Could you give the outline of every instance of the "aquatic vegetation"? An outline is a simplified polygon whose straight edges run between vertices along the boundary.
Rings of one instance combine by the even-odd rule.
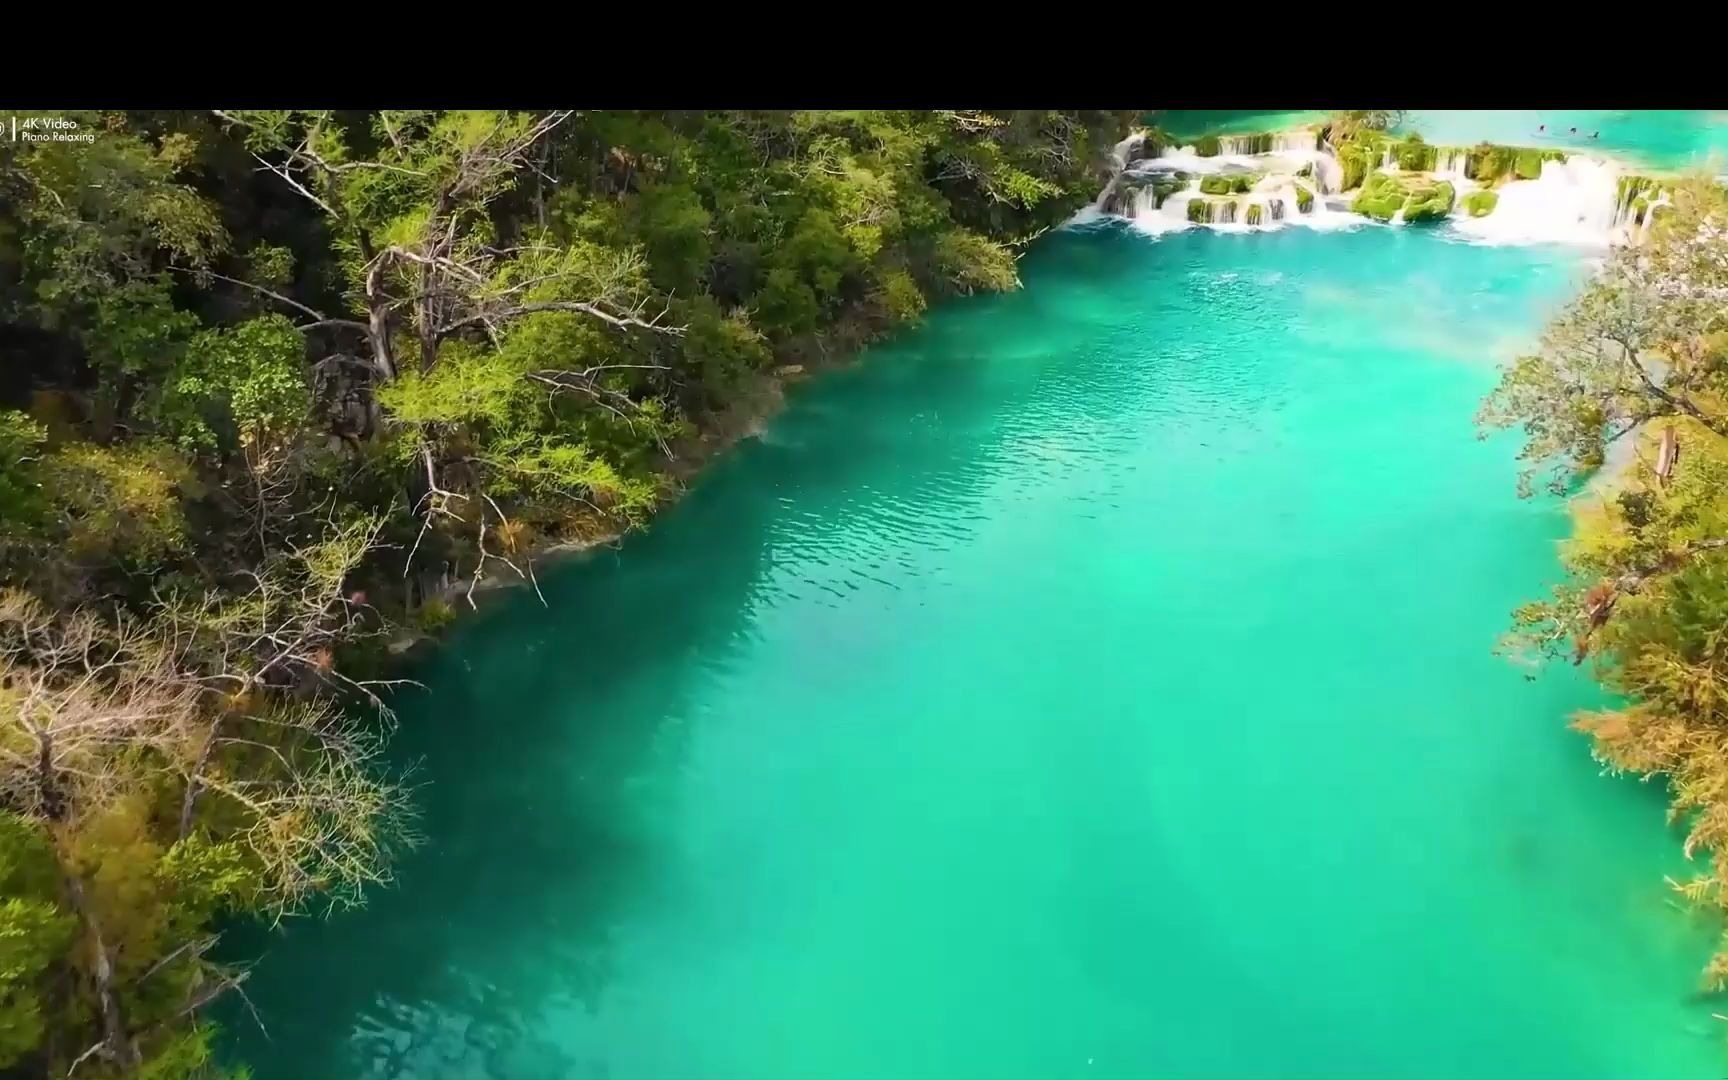
[[[1462,205],[1470,217],[1481,217],[1492,213],[1498,202],[1499,195],[1491,190],[1484,189],[1470,192],[1463,198]]]
[[[1403,214],[1402,220],[1412,222],[1442,219],[1450,213],[1456,194],[1451,184],[1376,171],[1367,180],[1352,203],[1352,211],[1385,223]]]

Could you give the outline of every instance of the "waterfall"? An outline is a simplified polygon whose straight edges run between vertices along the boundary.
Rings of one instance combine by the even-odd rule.
[[[1343,183],[1343,168],[1334,155],[1323,150],[1315,153],[1313,175],[1317,188],[1316,195],[1336,194]]]
[[[1667,192],[1658,192],[1655,197],[1649,200],[1645,209],[1642,222],[1638,227],[1638,231],[1633,243],[1642,244],[1647,241],[1653,224],[1657,208],[1669,205],[1670,201]]]
[[[1121,140],[1114,146],[1112,154],[1117,172],[1126,168],[1131,157],[1144,143],[1146,137],[1144,132],[1136,131]]]
[[[1202,226],[1229,231],[1275,230],[1296,225],[1319,229],[1352,228],[1365,224],[1341,192],[1344,169],[1329,146],[1317,145],[1312,129],[1277,133],[1219,136],[1217,153],[1202,158],[1193,146],[1153,146],[1140,131],[1120,141],[1114,149],[1119,171],[1092,206],[1077,215],[1077,221],[1113,216],[1150,235]],[[1472,156],[1468,147],[1429,147],[1431,177],[1452,184],[1457,194],[1451,225],[1463,236],[1485,243],[1574,243],[1596,245],[1643,242],[1650,233],[1653,210],[1669,201],[1650,178],[1633,175],[1613,162],[1578,155],[1543,162],[1537,179],[1506,181],[1493,189],[1497,202],[1489,214],[1473,219],[1464,208],[1465,197],[1483,186],[1465,176]],[[1252,191],[1227,194],[1232,185],[1218,183],[1216,177],[1253,176]],[[1388,146],[1380,156],[1380,170],[1401,174],[1396,148]]]
[[[1619,168],[1611,163],[1574,154],[1565,161],[1544,161],[1538,180],[1515,180],[1497,189],[1498,202],[1493,212],[1481,218],[1458,217],[1453,223],[1460,232],[1487,243],[1567,243],[1606,245],[1614,239],[1616,222],[1623,215]]]

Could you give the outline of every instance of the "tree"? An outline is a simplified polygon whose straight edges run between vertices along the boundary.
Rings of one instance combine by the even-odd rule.
[[[1591,736],[1595,755],[1608,769],[1668,777],[1672,820],[1687,824],[1686,856],[1708,855],[1707,866],[1687,881],[1671,883],[1690,901],[1728,908],[1728,357],[1724,302],[1728,296],[1728,201],[1712,184],[1681,184],[1647,247],[1620,249],[1551,327],[1540,352],[1512,364],[1480,416],[1488,429],[1523,425],[1526,437],[1521,493],[1528,494],[1530,477],[1546,471],[1553,491],[1565,493],[1605,463],[1610,445],[1634,439],[1628,460],[1575,504],[1576,532],[1563,554],[1568,575],[1547,600],[1521,606],[1504,646],[1522,660],[1595,658],[1597,674],[1628,704],[1578,715],[1573,726]],[[1707,990],[1728,989],[1728,937],[1703,972]]]
[[[250,591],[209,595],[191,604],[167,597],[160,615],[149,623],[123,615],[111,622],[85,610],[59,616],[22,592],[0,593],[0,805],[39,831],[52,851],[60,891],[80,933],[90,964],[63,956],[91,985],[100,1035],[79,1057],[99,1056],[120,1069],[137,1069],[172,1034],[166,1026],[243,983],[245,973],[208,963],[209,920],[222,909],[261,911],[280,917],[320,900],[330,906],[354,901],[362,885],[383,881],[392,849],[411,840],[404,789],[379,769],[380,734],[319,690],[328,679],[371,695],[371,689],[333,671],[332,643],[354,633],[355,605],[341,585],[377,536],[376,522],[356,522],[316,545],[258,569]],[[182,791],[177,831],[166,839],[152,836],[150,806],[163,791]],[[39,905],[6,910],[6,918],[44,933],[54,912]],[[34,952],[16,963],[33,971],[47,961]]]

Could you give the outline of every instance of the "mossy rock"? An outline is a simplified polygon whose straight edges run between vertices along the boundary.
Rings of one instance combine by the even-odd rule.
[[[1188,175],[1179,172],[1168,176],[1155,179],[1151,185],[1154,195],[1154,206],[1160,209],[1171,195],[1186,188],[1188,181]]]
[[[1366,178],[1351,206],[1352,212],[1383,222],[1390,222],[1405,205],[1406,195],[1403,185],[1395,178],[1386,173],[1377,171]]]
[[[1518,148],[1516,152],[1515,174],[1520,179],[1536,179],[1540,177],[1542,165],[1548,161],[1564,161],[1567,155],[1563,151],[1526,148]]]
[[[1496,208],[1498,200],[1498,193],[1490,190],[1476,190],[1466,195],[1463,200],[1463,207],[1470,217],[1475,218],[1486,216]]]
[[[1226,136],[1236,145],[1232,148],[1238,153],[1245,154],[1262,154],[1271,152],[1273,144],[1273,132],[1260,132],[1242,135]]]
[[[1303,166],[1296,172],[1295,176],[1305,178],[1311,178],[1315,167],[1311,163]]]
[[[1543,163],[1550,161],[1565,161],[1568,155],[1564,150],[1507,146],[1482,142],[1467,152],[1466,175],[1484,184],[1494,184],[1509,177],[1520,179],[1539,179]]]
[[[1250,204],[1246,210],[1244,222],[1249,226],[1257,226],[1261,224],[1263,219],[1263,207],[1259,204]]]
[[[1337,156],[1342,172],[1341,191],[1353,190],[1364,184],[1368,176],[1378,168],[1381,156],[1377,145],[1366,142],[1350,141],[1338,149]]]
[[[1496,183],[1500,178],[1513,172],[1516,166],[1517,154],[1515,148],[1483,143],[1471,149],[1467,155],[1465,172],[1468,177],[1484,184]]]
[[[1404,213],[1403,220],[1408,223],[1443,220],[1451,213],[1455,200],[1455,191],[1451,183],[1442,182],[1410,189],[1403,207]]]
[[[1312,211],[1314,200],[1314,194],[1304,184],[1296,183],[1294,187],[1296,194],[1296,205],[1299,213],[1306,214]]]
[[[1189,222],[1202,224],[1210,222],[1209,205],[1205,199],[1195,198],[1188,202],[1186,210],[1186,217]]]
[[[1443,219],[1451,212],[1456,194],[1450,182],[1431,183],[1424,180],[1409,180],[1382,172],[1376,172],[1367,179],[1352,204],[1352,211],[1381,222],[1390,222],[1402,211],[1404,221],[1413,223]]]
[[[1196,155],[1203,157],[1209,157],[1218,156],[1220,152],[1220,141],[1216,135],[1208,135],[1197,139],[1194,144]]]
[[[1409,137],[1395,146],[1395,157],[1401,170],[1412,172],[1425,172],[1433,170],[1437,164],[1438,153],[1436,148],[1425,144],[1418,134],[1412,133]]]
[[[1250,191],[1260,178],[1260,174],[1251,174],[1234,173],[1230,174],[1219,174],[1203,177],[1200,182],[1200,189],[1204,194],[1215,195],[1245,194]]]

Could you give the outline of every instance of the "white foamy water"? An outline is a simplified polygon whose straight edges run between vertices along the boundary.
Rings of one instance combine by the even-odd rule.
[[[1497,188],[1498,202],[1493,212],[1481,218],[1455,217],[1452,224],[1460,233],[1479,242],[1494,244],[1557,243],[1606,246],[1615,239],[1619,197],[1617,184],[1623,170],[1611,162],[1575,155],[1564,161],[1544,161],[1538,180],[1515,180]]]
[[[1313,129],[1298,129],[1265,137],[1221,136],[1218,155],[1202,157],[1194,145],[1161,148],[1154,156],[1143,156],[1143,137],[1136,134],[1116,145],[1116,160],[1131,176],[1157,172],[1187,174],[1188,186],[1167,196],[1161,207],[1150,184],[1131,194],[1117,210],[1137,231],[1153,236],[1199,227],[1231,232],[1266,231],[1295,226],[1326,230],[1355,227],[1373,222],[1348,210],[1350,198],[1338,195],[1343,169],[1329,148],[1317,147]],[[1544,161],[1539,179],[1510,181],[1494,189],[1499,201],[1486,217],[1471,218],[1463,207],[1465,197],[1483,186],[1467,176],[1468,149],[1440,147],[1431,177],[1452,184],[1457,197],[1448,224],[1464,239],[1481,244],[1562,244],[1603,247],[1616,243],[1639,243],[1648,236],[1653,208],[1667,203],[1666,194],[1656,189],[1622,190],[1619,180],[1628,170],[1612,161],[1575,154],[1563,161]],[[1204,196],[1198,187],[1202,178],[1221,174],[1260,173],[1253,192],[1231,196]],[[1207,200],[1209,221],[1190,222],[1189,207],[1194,200]],[[1313,194],[1310,213],[1298,212],[1297,183]],[[1395,152],[1389,147],[1380,162],[1380,171],[1399,173]],[[1102,194],[1097,207],[1074,220],[1076,224],[1098,219],[1105,204]],[[1247,224],[1250,207],[1260,207],[1258,224]],[[1640,221],[1636,203],[1641,198],[1646,206]],[[1268,146],[1266,153],[1247,153],[1255,146]],[[1400,212],[1391,225],[1404,225]]]

